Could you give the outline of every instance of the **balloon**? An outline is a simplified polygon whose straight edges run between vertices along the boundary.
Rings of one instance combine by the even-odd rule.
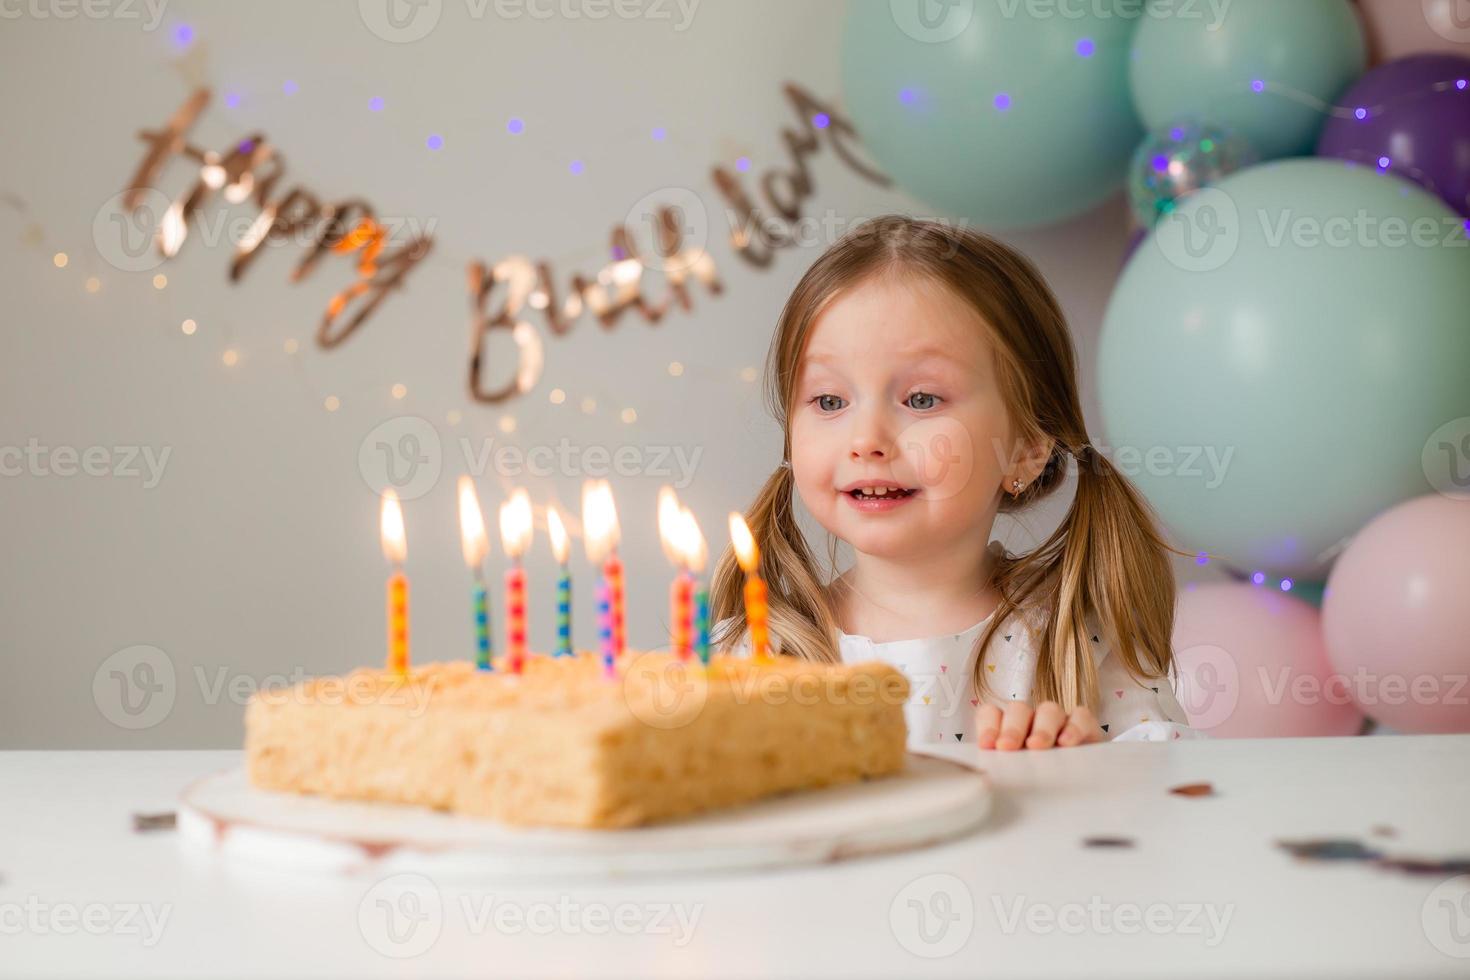
[[[855,125],[874,158],[906,190],[940,211],[998,229],[1055,223],[1097,206],[1121,187],[1131,152],[1141,135],[1128,93],[1125,63],[1136,19],[1075,10],[1076,16],[1033,15],[1025,2],[1010,9],[996,2],[939,5],[940,20],[925,20],[926,0],[858,0],[849,5],[842,38],[843,95]]]
[[[1240,133],[1266,159],[1310,153],[1325,117],[1323,110],[1365,69],[1365,41],[1355,12],[1344,0],[1232,0],[1217,17],[1200,7],[1196,16],[1184,16],[1176,4],[1149,10],[1135,34],[1130,74],[1133,99],[1141,119],[1150,129],[1166,125],[1179,116],[1203,116]]]
[[[1325,638],[1331,663],[1347,679],[1349,689],[1364,713],[1400,731],[1419,733],[1470,732],[1470,601],[1470,501],[1430,494],[1405,502],[1376,518],[1354,538],[1332,571],[1323,615]]]
[[[1342,95],[1342,109],[1324,126],[1317,148],[1318,155],[1357,161],[1407,177],[1437,194],[1462,215],[1470,218],[1470,58],[1443,54],[1429,54],[1404,58],[1372,70]]]
[[[1347,692],[1341,678],[1333,676],[1321,635],[1321,615],[1315,608],[1278,591],[1242,584],[1198,585],[1181,593],[1173,637],[1177,676],[1176,693],[1191,725],[1217,737],[1313,736],[1356,734],[1364,719]]]
[[[1110,301],[1099,341],[1099,397],[1110,457],[1135,482],[1190,552],[1207,552],[1233,567],[1306,581],[1320,580],[1345,539],[1386,507],[1439,485],[1440,455],[1429,446],[1455,420],[1470,416],[1470,254],[1460,216],[1416,186],[1340,162],[1310,158],[1276,161],[1243,170],[1189,197],[1157,227],[1126,266]]]
[[[1358,0],[1374,64],[1411,54],[1429,52],[1464,52],[1470,43],[1470,23],[1456,16],[1455,5],[1463,0],[1421,0],[1418,4],[1408,0]]]
[[[1126,264],[1136,252],[1139,246],[1146,238],[1148,234],[1148,229],[1142,228],[1131,228],[1125,244],[1123,260],[1123,264]]]
[[[1183,196],[1257,161],[1257,154],[1243,138],[1218,126],[1189,120],[1181,120],[1149,133],[1135,151],[1130,167],[1128,185],[1130,204],[1136,219],[1143,227],[1151,228],[1161,216],[1172,210]]]

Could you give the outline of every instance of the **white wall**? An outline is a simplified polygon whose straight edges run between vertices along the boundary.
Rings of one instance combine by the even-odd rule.
[[[608,230],[642,197],[688,187],[723,221],[709,167],[747,153],[759,171],[785,162],[778,132],[794,120],[780,85],[795,80],[820,97],[837,98],[839,3],[703,0],[686,26],[672,3],[668,19],[506,19],[446,0],[437,27],[416,43],[387,43],[367,29],[355,2],[169,3],[156,30],[142,1],[101,18],[18,17],[0,21],[0,189],[23,198],[29,213],[0,208],[0,274],[4,298],[0,446],[141,447],[170,454],[161,479],[30,474],[0,477],[1,748],[238,745],[242,694],[272,674],[335,672],[382,658],[384,566],[376,535],[378,501],[359,468],[359,447],[377,425],[406,414],[432,421],[442,441],[442,475],[429,493],[407,504],[416,657],[426,659],[469,655],[468,586],[458,547],[453,478],[466,468],[459,439],[533,445],[676,446],[703,454],[684,494],[716,548],[725,545],[723,514],[744,505],[778,458],[780,436],[740,368],[759,365],[784,296],[825,242],[785,253],[765,272],[745,266],[721,236],[711,246],[727,291],[653,328],[631,319],[609,332],[585,318],[569,336],[547,340],[545,377],[533,393],[500,409],[465,398],[466,262],[518,253],[556,258],[558,274],[593,273],[605,259]],[[286,281],[299,250],[270,248],[237,286],[226,284],[229,245],[194,240],[158,270],[122,272],[100,254],[92,225],[141,160],[138,129],[159,127],[188,93],[171,34],[183,22],[198,32],[190,68],[206,72],[217,97],[191,138],[214,148],[261,129],[285,156],[288,177],[333,198],[362,195],[384,213],[434,222],[435,252],[357,335],[333,352],[309,343],[326,298],[348,280],[340,257],[297,286]],[[1093,413],[1091,351],[1124,243],[1124,210],[1119,200],[1065,227],[1007,237],[1037,259],[1062,297],[1083,355],[1087,404]],[[633,646],[663,643],[668,569],[655,535],[657,474],[613,479],[624,529]],[[929,211],[900,193],[873,188],[826,151],[811,160],[818,190],[807,211],[841,228],[887,210]],[[122,715],[108,657],[137,644],[164,651],[156,699],[140,717]],[[531,558],[533,645],[544,650],[552,640],[551,562],[544,535]],[[576,510],[580,474],[526,482],[538,503],[554,497]],[[592,638],[591,573],[578,548],[576,633]],[[171,195],[185,188],[189,170],[176,161],[159,183]],[[503,492],[487,473],[480,494],[491,514]],[[506,134],[509,116],[527,121],[523,135]],[[584,395],[598,399],[595,416],[578,411]],[[437,131],[446,145],[431,153],[424,139]],[[548,402],[551,387],[568,392],[566,405]],[[516,419],[512,435],[497,429],[502,414]],[[45,240],[25,240],[33,221]]]

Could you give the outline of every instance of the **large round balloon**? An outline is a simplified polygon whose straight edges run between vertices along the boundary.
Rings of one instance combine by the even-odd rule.
[[[1457,13],[1457,7],[1463,0],[1369,0],[1358,0],[1366,31],[1373,63],[1379,63],[1406,55],[1433,51],[1444,52],[1465,52],[1470,45],[1470,22]]]
[[[938,21],[923,16],[929,5],[911,0],[858,0],[849,5],[842,43],[843,92],[846,104],[869,152],[905,190],[941,211],[997,229],[1048,224],[1076,215],[1102,202],[1121,187],[1130,155],[1141,134],[1128,94],[1126,60],[1135,19],[1076,11],[1077,16],[1033,16],[1024,2],[1007,12],[1005,3],[940,4]]]
[[[1133,100],[1140,116],[1149,129],[1163,126],[1182,115],[1207,117],[1242,134],[1265,159],[1310,153],[1323,122],[1326,108],[1365,69],[1365,41],[1356,13],[1345,0],[1234,0],[1218,9],[1201,4],[1193,16],[1183,16],[1179,4],[1163,0],[1168,6],[1148,10],[1135,34],[1130,72]]]
[[[1322,641],[1320,612],[1308,604],[1280,592],[1242,584],[1198,585],[1181,593],[1173,637],[1177,697],[1192,726],[1218,737],[1314,736],[1356,734],[1363,719],[1340,678],[1334,676]]]
[[[1370,71],[1342,95],[1340,112],[1325,124],[1317,148],[1317,155],[1352,160],[1405,176],[1437,194],[1462,215],[1470,217],[1470,58],[1446,54],[1428,54],[1403,58]]]
[[[1234,568],[1308,581],[1320,580],[1342,542],[1382,509],[1438,485],[1442,463],[1425,446],[1452,421],[1470,415],[1470,253],[1461,219],[1436,198],[1413,185],[1337,161],[1307,158],[1276,161],[1244,170],[1190,196],[1153,231],[1125,268],[1108,307],[1099,343],[1099,389],[1108,452],[1135,481],[1189,552],[1208,552]]]
[[[1143,227],[1150,228],[1164,215],[1173,210],[1184,196],[1256,162],[1258,158],[1253,148],[1240,136],[1224,128],[1199,120],[1182,119],[1146,135],[1133,155],[1128,178],[1128,193],[1135,220]]]
[[[1375,519],[1355,537],[1332,570],[1323,616],[1328,657],[1365,713],[1401,732],[1470,732],[1470,571],[1470,501],[1432,494],[1403,503]]]

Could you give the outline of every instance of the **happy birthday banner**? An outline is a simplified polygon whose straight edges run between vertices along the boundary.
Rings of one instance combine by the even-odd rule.
[[[433,237],[416,231],[394,247],[389,227],[370,203],[357,197],[332,201],[299,183],[284,190],[285,167],[281,156],[262,133],[250,133],[223,152],[199,148],[186,138],[212,99],[209,88],[197,88],[160,130],[139,132],[148,150],[120,200],[123,211],[135,217],[151,196],[159,195],[153,184],[175,157],[196,166],[195,184],[164,207],[151,238],[165,262],[180,252],[203,205],[221,194],[227,205],[253,203],[259,214],[237,243],[227,277],[238,285],[265,243],[302,236],[306,251],[289,275],[292,283],[308,278],[330,257],[342,257],[352,264],[352,280],[330,298],[315,334],[318,347],[332,350],[356,334],[433,250]],[[653,255],[642,257],[626,224],[610,229],[612,260],[591,277],[573,272],[565,298],[559,301],[553,264],[514,254],[492,263],[472,259],[467,268],[472,328],[467,367],[467,392],[477,402],[494,405],[529,391],[540,378],[544,356],[541,334],[528,318],[539,313],[552,336],[564,336],[588,310],[606,330],[615,328],[627,313],[654,325],[675,308],[692,311],[691,278],[716,296],[725,290],[714,261],[703,246],[684,242],[685,210],[672,202],[655,206]],[[771,167],[760,175],[758,196],[749,193],[738,175],[721,164],[711,169],[715,189],[728,205],[730,243],[738,256],[757,269],[769,268],[779,250],[798,243],[791,232],[815,186],[806,159],[821,149],[823,139],[845,164],[875,185],[890,186],[890,179],[855,156],[856,131],[848,119],[795,84],[782,87],[802,126],[780,131],[790,168]],[[517,351],[517,363],[499,387],[486,385],[488,339],[497,330],[508,331]],[[667,293],[656,303],[644,296],[644,273],[651,267],[663,272]]]

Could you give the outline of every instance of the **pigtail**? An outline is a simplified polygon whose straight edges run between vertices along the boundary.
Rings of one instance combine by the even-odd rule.
[[[794,480],[789,463],[783,463],[771,474],[744,516],[761,553],[761,570],[767,584],[772,644],[779,652],[809,660],[832,663],[840,661],[837,639],[838,626],[793,508]],[[744,605],[744,574],[731,547],[725,548],[713,571],[710,599],[711,619],[718,627],[710,642],[718,648],[727,649],[747,633]]]

